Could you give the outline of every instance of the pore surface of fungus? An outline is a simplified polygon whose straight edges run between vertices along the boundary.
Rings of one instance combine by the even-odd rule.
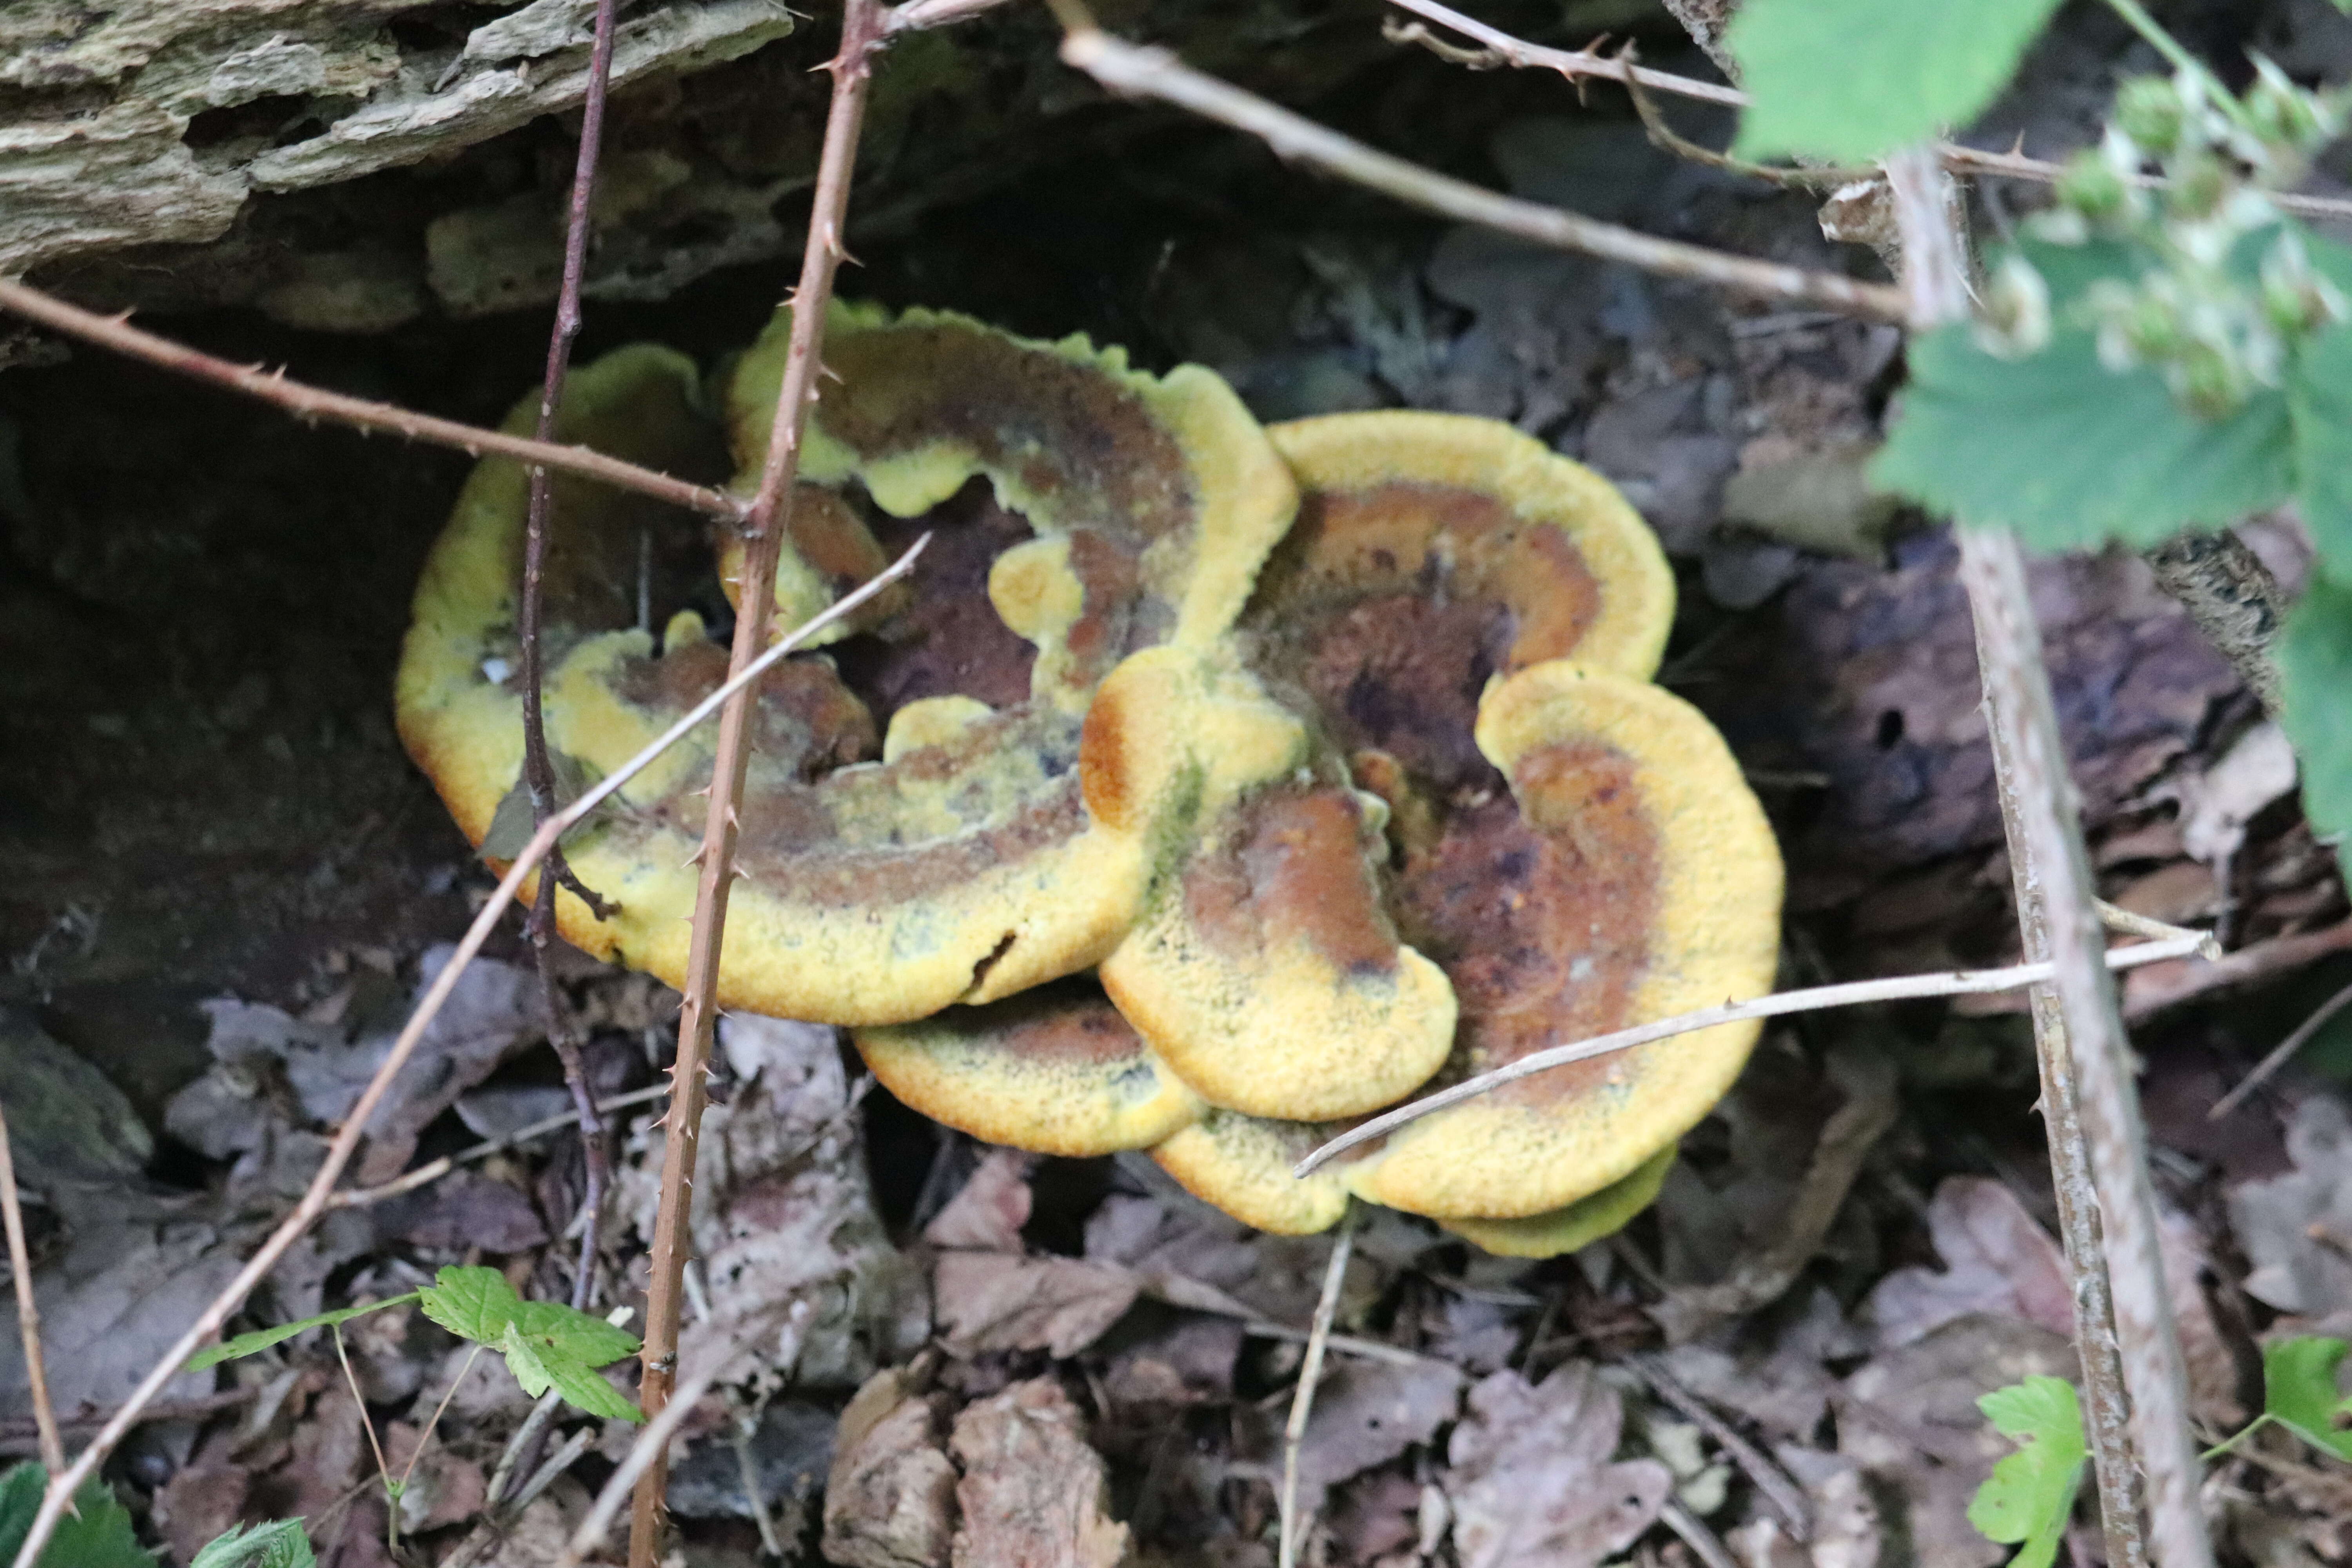
[[[810,431],[804,489],[779,594],[786,623],[875,568],[890,542],[933,525],[942,537],[906,590],[825,654],[787,660],[761,682],[719,994],[724,1004],[815,1021],[891,1024],[922,1017],[956,1000],[986,1001],[1087,966],[1113,948],[1141,908],[1160,809],[1191,810],[1179,769],[1148,756],[1184,732],[1131,726],[1089,742],[1087,712],[1097,684],[1138,649],[1212,654],[1296,503],[1288,472],[1223,382],[1193,368],[1159,379],[1129,371],[1119,352],[1020,341],[960,317],[838,308],[831,325],[826,393]],[[478,843],[520,761],[509,677],[522,490],[478,475],[436,553],[472,569],[460,600],[450,571],[427,570],[417,625],[462,626],[467,658],[442,657],[403,679],[404,731]],[[728,658],[694,613],[670,617],[660,643],[630,621],[627,566],[599,547],[617,603],[592,613],[551,598],[550,740],[591,774],[615,767],[722,679]],[[568,894],[557,901],[567,939],[677,982],[684,970],[711,741],[705,733],[638,778],[567,852],[584,882],[622,907],[602,921]],[[660,463],[631,410],[646,397],[691,406],[691,367],[653,350],[583,369],[566,405],[620,407],[600,446]],[[781,324],[741,363],[728,401],[742,472],[757,472],[784,336]],[[443,779],[444,739],[410,710],[468,710],[490,735]],[[557,560],[623,529],[592,527],[594,501],[567,493],[553,532]],[[1095,772],[1139,782],[1115,822],[1088,811],[1084,752]],[[454,638],[412,635],[412,659]]]

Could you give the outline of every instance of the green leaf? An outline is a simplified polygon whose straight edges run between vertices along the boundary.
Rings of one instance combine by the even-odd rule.
[[[288,1519],[248,1527],[234,1526],[198,1551],[187,1568],[315,1568],[316,1560],[300,1519]]]
[[[510,861],[520,856],[536,832],[537,823],[526,781],[520,775],[495,808],[492,822],[477,851],[485,859]],[[569,806],[602,776],[578,757],[551,745],[549,754],[554,784],[554,810]],[[566,842],[574,841],[609,814],[600,809],[563,836]]]
[[[385,1300],[327,1311],[310,1317],[240,1335],[200,1351],[189,1359],[186,1371],[202,1371],[226,1361],[248,1356],[313,1328],[340,1324],[362,1316],[418,1300],[417,1291]]]
[[[37,1568],[155,1568],[154,1556],[140,1546],[131,1516],[104,1484],[93,1479],[79,1489],[75,1500],[79,1514],[66,1513],[39,1557]],[[21,1549],[37,1515],[48,1478],[39,1464],[27,1460],[0,1474],[0,1563],[11,1563]]]
[[[1944,328],[1913,343],[1900,415],[1871,470],[1874,482],[1969,523],[2012,526],[2028,544],[2043,551],[2094,547],[2109,537],[2151,544],[2189,526],[2221,527],[2283,500],[2295,489],[2295,452],[2286,395],[2262,391],[2227,421],[2201,422],[2179,407],[2159,373],[2147,367],[2112,372],[2098,360],[2095,332],[2074,319],[2074,304],[2098,278],[2131,276],[2141,258],[2118,243],[2067,247],[2030,244],[2020,248],[2050,285],[2053,330],[2049,345],[2032,356],[2011,360],[1987,353],[1966,324]]]
[[[2056,0],[1746,0],[1725,37],[1740,65],[1751,104],[1744,115],[1735,152],[1748,158],[1787,153],[1862,162],[1972,120],[2009,82],[2023,52],[2056,8]]]
[[[2337,578],[2352,582],[2352,324],[2339,324],[2309,341],[2296,356],[2287,384],[2297,470],[2299,508],[2324,563]],[[2302,245],[2315,269],[2347,297],[2352,297],[2352,248],[2305,230]]]
[[[499,1346],[523,1391],[536,1399],[551,1386],[569,1403],[594,1415],[635,1422],[641,1418],[636,1407],[585,1362],[551,1347],[545,1339],[525,1332],[519,1324],[509,1322]]]
[[[523,1303],[500,1272],[483,1266],[446,1266],[438,1271],[436,1284],[418,1291],[425,1312],[434,1321],[462,1339],[495,1346],[501,1342],[508,1325],[515,1319]]]
[[[2265,1413],[2319,1448],[2352,1463],[2352,1397],[2339,1392],[2336,1374],[2349,1348],[2343,1339],[2301,1336],[2273,1343],[2264,1352]]]
[[[2283,689],[2282,722],[2300,764],[2305,811],[2314,829],[2323,835],[2352,832],[2352,702],[2346,700],[2352,688],[2352,574],[2315,575],[2287,619],[2284,634],[2275,646]],[[2338,853],[2352,866],[2352,837],[2347,837]]]
[[[557,1302],[524,1301],[517,1311],[514,1327],[545,1353],[556,1354],[591,1367],[601,1367],[637,1352],[641,1346],[637,1337],[604,1320]]]
[[[2073,1385],[2055,1377],[2035,1376],[1980,1397],[1978,1406],[2003,1436],[2024,1440],[2024,1447],[2001,1459],[1973,1498],[1967,1513],[1970,1523],[1990,1541],[2024,1543],[2009,1568],[2050,1568],[2070,1517],[2087,1459],[2087,1444],[2078,1399]]]

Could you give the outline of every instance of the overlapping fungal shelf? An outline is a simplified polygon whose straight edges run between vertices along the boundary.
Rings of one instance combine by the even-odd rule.
[[[1651,683],[1673,614],[1673,582],[1650,531],[1605,481],[1498,422],[1409,412],[1338,416],[1262,430],[1216,376],[1192,366],[1153,377],[1082,340],[1035,343],[951,314],[835,307],[820,402],[777,588],[778,625],[796,624],[929,530],[936,538],[916,572],[822,650],[786,660],[766,679],[719,987],[723,1005],[848,1026],[877,1078],[912,1107],[987,1141],[1069,1156],[1145,1149],[1191,1191],[1255,1226],[1298,1234],[1336,1224],[1351,1195],[1430,1216],[1493,1251],[1548,1256],[1612,1231],[1654,1197],[1679,1138],[1731,1085],[1756,1030],[1734,1025],[1542,1074],[1414,1124],[1301,1181],[1289,1164],[1348,1120],[1555,1044],[1769,989],[1777,948],[1781,867],[1769,826],[1722,740],[1694,709]],[[548,615],[550,732],[568,768],[614,767],[724,679],[725,649],[709,637],[741,546],[640,501],[562,482]],[[471,840],[495,857],[500,803],[512,814],[522,745],[513,631],[525,485],[519,468],[481,463],[425,569],[399,681],[400,731]],[[577,945],[677,982],[684,965],[708,738],[652,768],[566,850],[585,882],[621,907],[606,920],[560,894],[562,929]],[[575,374],[561,435],[677,471],[708,472],[720,443],[689,364],[664,350],[625,348]],[[782,315],[739,364],[722,398],[736,473],[757,474],[787,330]]]

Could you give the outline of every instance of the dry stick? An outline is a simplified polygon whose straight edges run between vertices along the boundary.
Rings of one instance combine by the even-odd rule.
[[[2209,1110],[2208,1120],[2218,1121],[2229,1115],[2251,1093],[2266,1081],[2328,1023],[2352,1003],[2352,985],[2347,985],[2328,999],[2262,1060],[2248,1075]]]
[[[6,1248],[13,1277],[22,1344],[44,1470],[48,1477],[56,1477],[64,1468],[65,1458],[59,1429],[47,1382],[40,1334],[40,1319],[32,1279],[30,1260],[5,1113],[0,1113],[0,1224],[5,1224]]]
[[[1278,1568],[1293,1568],[1303,1531],[1296,1513],[1301,1447],[1319,1381],[1326,1350],[1352,1247],[1355,1226],[1352,1210],[1343,1219],[1336,1236],[1309,1333],[1285,1433],[1284,1467],[1277,1522],[1279,1532]]]
[[[1385,153],[1181,63],[1167,51],[1131,45],[1083,22],[1069,28],[1061,48],[1062,58],[1116,93],[1158,99],[1262,139],[1277,156],[1382,193],[1410,205],[1544,245],[1759,297],[1807,305],[1872,320],[1901,321],[1905,308],[1901,290],[1831,273],[1768,262],[1648,235],[1559,208],[1500,195]]]
[[[1389,0],[1390,4],[1477,41],[1491,57],[1517,68],[1555,70],[1572,84],[1593,79],[1638,83],[1649,90],[1734,107],[1745,107],[1748,97],[1737,88],[1633,66],[1630,62],[1591,51],[1566,50],[1528,43],[1433,0]],[[2013,153],[1994,153],[1948,142],[1937,143],[1936,154],[1948,168],[2048,184],[2063,175],[2065,165]],[[2309,216],[2352,220],[2352,199],[2280,194],[2271,198],[2284,211]],[[2133,182],[2146,188],[2160,188],[2164,182],[2157,176],[2134,175]]]
[[[2086,1411],[2111,1561],[2126,1568],[2151,1545],[2161,1568],[2212,1568],[2213,1557],[2198,1500],[2200,1468],[2187,1414],[2186,1377],[2158,1246],[2158,1222],[2128,1043],[2109,968],[2101,962],[2102,923],[2020,548],[2007,529],[1962,526],[1960,574],[1969,598],[2025,952],[2050,960],[2051,980],[2033,1005],[2053,1175],[2075,1287],[2077,1339],[2088,1397]],[[1919,148],[1885,162],[1916,331],[1967,318],[1966,242],[1954,222],[1947,179],[1930,150]],[[2134,1456],[2146,1487],[2147,1542],[2139,1542],[2129,1489]],[[2110,1300],[2116,1365],[2107,1365],[2107,1320],[2095,1304],[2102,1272]],[[2113,1407],[2127,1398],[2129,1450]]]
[[[605,1139],[579,1042],[573,1036],[555,970],[551,943],[558,889],[571,890],[601,920],[611,910],[572,874],[560,847],[551,850],[526,928],[539,974],[551,1045],[559,1058],[575,1107],[583,1152],[583,1229],[570,1305],[584,1312],[593,1300],[602,1207],[609,1170]],[[591,226],[591,211],[613,56],[616,0],[596,0],[592,49],[567,225],[564,259],[535,434],[540,442],[552,444],[561,398],[581,320],[580,303]],[[530,468],[519,633],[524,731],[523,774],[536,827],[557,808],[554,772],[547,749],[543,710],[542,592],[552,500],[551,474],[542,464]]]
[[[368,1206],[437,1181],[457,1168],[559,1130],[578,1125],[576,1111],[566,1110],[440,1158],[377,1186],[335,1192],[327,1206],[331,1209]],[[667,1096],[669,1089],[666,1083],[595,1101],[595,1110],[601,1115]]]
[[[882,30],[887,37],[961,23],[1006,4],[1006,0],[906,0],[885,12]]]
[[[727,1358],[719,1357],[675,1391],[677,1396],[643,1426],[624,1460],[603,1487],[559,1559],[558,1568],[575,1568],[596,1548],[634,1489],[641,1497],[646,1477],[666,1470],[669,1441],[724,1367]]]
[[[1742,1568],[1739,1561],[1696,1512],[1670,1492],[1662,1506],[1660,1517],[1685,1543],[1706,1568]]]
[[[333,1186],[350,1163],[370,1119],[499,920],[557,840],[695,728],[806,639],[849,615],[909,572],[929,538],[927,534],[887,570],[776,642],[756,662],[731,676],[649,745],[540,827],[524,847],[458,943],[338,1131],[302,1198],[243,1268],[184,1331],[63,1476],[54,1476],[12,1568],[34,1568],[69,1498],[108,1457],[161,1391],[330,1205]]]
[[[886,18],[876,0],[845,0],[840,48],[828,64],[833,88],[784,364],[759,487],[746,520],[747,538],[730,668],[743,668],[765,648],[773,609],[773,585],[809,410],[817,397],[824,328],[842,249],[841,239],[872,68]],[[648,1420],[661,1415],[671,1391],[681,1313],[684,1264],[691,1248],[691,1189],[716,1015],[716,994],[739,826],[737,808],[751,744],[752,701],[748,694],[730,701],[721,716],[700,855],[701,868],[684,984],[658,1207],[651,1254],[640,1404]],[[639,1477],[632,1516],[629,1562],[636,1568],[651,1568],[657,1559],[667,1475],[667,1449],[653,1455]]]
[[[553,445],[307,385],[251,365],[236,364],[129,325],[125,319],[88,311],[13,280],[0,279],[0,307],[57,331],[146,363],[271,404],[307,422],[325,420],[368,431],[379,430],[477,456],[497,456],[533,463],[638,493],[709,516],[734,521],[743,513],[735,497],[580,447]]]
[[[1653,1394],[1696,1425],[1727,1454],[1749,1478],[1765,1501],[1780,1518],[1792,1539],[1801,1546],[1811,1542],[1814,1528],[1811,1507],[1802,1489],[1778,1462],[1754,1446],[1674,1376],[1662,1357],[1654,1353],[1638,1353],[1628,1358],[1629,1364],[1643,1378]]]
[[[1685,1014],[1539,1051],[1369,1120],[1313,1151],[1292,1168],[1302,1178],[1345,1151],[1381,1137],[1412,1122],[1533,1074],[1721,1025],[1843,1006],[1892,1001],[2015,990],[2050,978],[2053,967],[2046,962],[1990,970],[1921,974],[1801,989]],[[2210,935],[2201,932],[2164,941],[2137,943],[2105,953],[2105,965],[2116,970],[2205,952],[2210,944]]]

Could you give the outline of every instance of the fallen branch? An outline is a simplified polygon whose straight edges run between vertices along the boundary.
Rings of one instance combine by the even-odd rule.
[[[1320,1378],[1326,1351],[1352,1248],[1355,1227],[1353,1212],[1344,1216],[1336,1235],[1306,1347],[1285,1432],[1283,1477],[1279,1501],[1277,1568],[1294,1568],[1307,1523],[1296,1516],[1302,1446]]]
[[[1803,989],[1725,1005],[1626,1028],[1584,1041],[1550,1047],[1374,1117],[1314,1150],[1292,1168],[1301,1179],[1341,1153],[1421,1119],[1536,1073],[1721,1025],[1850,1005],[2018,989],[2049,979],[2053,965],[2040,962],[1991,970],[1903,976]],[[2105,953],[2107,966],[2117,970],[2200,952],[2211,938],[2199,933],[2166,941],[2137,943]]]
[[[34,1289],[30,1259],[5,1112],[0,1114],[0,1224],[5,1224],[5,1242],[16,1300],[19,1329],[42,1465],[51,1478],[62,1471],[65,1460],[58,1424],[47,1384],[40,1333],[40,1318]]]
[[[236,364],[129,325],[127,320],[88,311],[16,281],[0,279],[0,308],[69,337],[270,404],[306,422],[330,421],[365,431],[383,431],[476,456],[494,456],[536,464],[633,491],[703,514],[732,521],[743,515],[740,501],[722,492],[575,446],[552,445],[318,388],[254,366]]]
[[[369,1206],[437,1181],[464,1164],[476,1163],[496,1153],[578,1123],[577,1110],[567,1110],[435,1160],[374,1187],[341,1190],[332,1194],[328,1206],[332,1209]],[[595,1101],[594,1110],[599,1116],[667,1096],[670,1087],[666,1083]]]
[[[1745,107],[1750,100],[1739,89],[1645,68],[1591,50],[1569,50],[1531,44],[1434,0],[1389,0],[1390,4],[1477,42],[1486,56],[1515,68],[1552,70],[1574,85],[1591,79],[1603,79],[1724,106]],[[2013,153],[1996,153],[1944,141],[1934,145],[1935,155],[1949,170],[2053,184],[2065,172],[2063,164]],[[2283,194],[2271,197],[2282,210],[2306,216],[2352,221],[2352,199]],[[2133,183],[2144,188],[2161,188],[2165,182],[2154,175],[2134,174]],[[1436,39],[1409,38],[1405,40],[1437,45]],[[1810,173],[1790,169],[1791,176]]]
[[[1498,194],[1394,157],[1187,66],[1167,51],[1133,45],[1104,33],[1076,9],[1077,0],[1058,0],[1068,10],[1061,58],[1115,93],[1159,100],[1258,137],[1279,157],[1387,195],[1412,206],[1543,245],[1765,299],[1803,304],[1875,321],[1903,321],[1904,298],[1898,289],[1832,273],[1759,260],[1652,236],[1563,209]]]
[[[2221,1121],[2289,1060],[2327,1024],[2352,1004],[2352,984],[2340,989],[2294,1029],[2239,1083],[2218,1100],[2208,1111],[2208,1121]]]
[[[551,850],[526,927],[539,977],[550,1045],[560,1059],[582,1136],[584,1176],[580,1209],[584,1217],[570,1303],[575,1310],[588,1310],[593,1297],[602,1205],[610,1171],[605,1142],[581,1048],[572,1031],[551,949],[558,889],[572,891],[600,920],[612,911],[603,900],[572,874],[559,847]],[[564,259],[544,374],[535,438],[553,445],[559,408],[581,318],[581,301],[614,43],[616,0],[596,0],[591,55],[566,230]],[[543,464],[530,468],[518,633],[524,732],[523,777],[536,827],[557,808],[556,784],[544,726],[543,585],[553,498],[551,473]]]
[[[765,650],[774,609],[774,584],[808,417],[818,394],[824,330],[843,247],[841,241],[875,55],[881,49],[886,16],[876,0],[845,0],[839,48],[827,66],[833,87],[782,377],[758,489],[748,511],[730,669],[746,668]],[[699,877],[684,982],[657,1214],[652,1241],[639,1405],[649,1421],[661,1416],[671,1392],[684,1294],[684,1266],[691,1249],[691,1192],[717,1011],[719,973],[740,824],[737,811],[752,742],[753,701],[747,692],[730,701],[721,717],[707,803]],[[628,1550],[631,1568],[652,1568],[658,1560],[668,1457],[665,1446],[653,1454],[637,1479]]]
[[[2135,976],[2126,994],[2124,1010],[2126,1022],[2137,1022],[2169,1008],[2193,1002],[2216,993],[2252,984],[2305,968],[2321,959],[2352,950],[2352,919],[2319,930],[2278,936],[2232,952],[2212,963],[2198,965],[2165,965]]]
[[[2090,1395],[2085,1412],[2111,1560],[2128,1568],[2145,1550],[2131,1497],[2134,1465],[2146,1488],[2147,1539],[2163,1568],[2212,1568],[2213,1556],[2198,1499],[2201,1471],[2187,1414],[2187,1379],[2158,1247],[2158,1221],[2128,1041],[2103,945],[2101,917],[2020,547],[2011,531],[1962,521],[1960,574],[1970,605],[2025,952],[2050,961],[2050,982],[2036,1000],[2036,1029],[2053,1169],[2074,1280],[2078,1347]],[[1931,151],[1920,148],[1885,161],[1916,331],[1965,320],[1969,313],[1966,247],[1946,176]],[[2106,1323],[2089,1299],[2103,1275],[2111,1304],[2116,1363],[2107,1365]],[[2128,1448],[2116,1408],[2128,1396]]]
[[[163,1388],[328,1208],[335,1184],[350,1163],[368,1122],[496,925],[559,838],[804,640],[849,615],[910,571],[929,539],[927,534],[887,570],[775,643],[753,664],[730,677],[649,745],[539,827],[481,909],[344,1120],[301,1199],[238,1273],[190,1324],[66,1471],[52,1476],[39,1510],[20,1547],[12,1568],[35,1568],[69,1500],[120,1443]]]

